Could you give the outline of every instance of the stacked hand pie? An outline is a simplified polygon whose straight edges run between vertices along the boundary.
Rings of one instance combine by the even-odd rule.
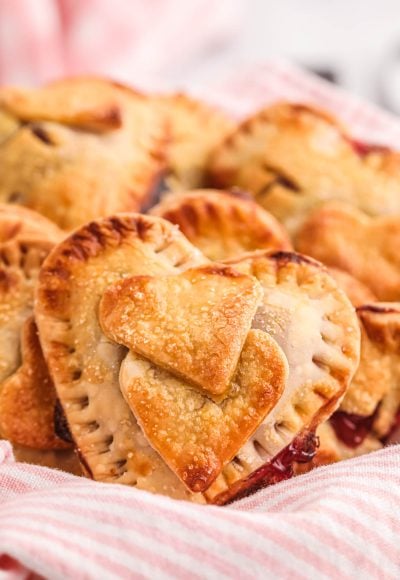
[[[392,440],[400,404],[400,263],[396,252],[400,235],[400,156],[386,148],[366,146],[349,137],[337,122],[324,113],[302,105],[278,104],[238,126],[218,111],[185,95],[149,96],[104,79],[87,77],[60,81],[36,90],[0,89],[0,163],[3,178],[0,187],[0,348],[2,353],[0,395],[0,435],[13,443],[17,458],[81,472],[98,481],[119,483],[196,502],[222,505],[311,467],[375,449]]]

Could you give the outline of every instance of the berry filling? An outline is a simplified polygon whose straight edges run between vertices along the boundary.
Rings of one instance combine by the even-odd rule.
[[[294,463],[306,463],[311,461],[315,456],[320,441],[314,432],[307,432],[299,435],[287,446],[271,460],[249,475],[248,477],[233,484],[229,490],[218,495],[213,503],[217,505],[225,505],[248,496],[263,488],[291,478],[294,474]]]
[[[363,442],[367,435],[371,432],[373,423],[376,416],[376,411],[371,416],[362,416],[354,414],[349,414],[342,411],[336,411],[329,420],[339,440],[343,442],[347,446],[353,448],[357,447]]]
[[[360,157],[364,157],[370,154],[375,153],[386,153],[390,151],[389,147],[374,144],[366,143],[362,141],[354,140],[349,140],[354,150]]]

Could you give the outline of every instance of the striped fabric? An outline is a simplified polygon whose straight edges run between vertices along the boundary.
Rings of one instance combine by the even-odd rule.
[[[100,484],[52,470],[12,463],[8,444],[2,443],[0,449],[3,459],[0,469],[1,500],[0,507],[0,563],[4,578],[28,578],[31,572],[50,578],[183,578],[305,578],[400,578],[399,524],[398,507],[400,500],[400,447],[394,447],[313,472],[265,490],[230,507],[224,508],[197,506],[117,485]]]
[[[308,103],[324,108],[342,121],[351,131],[353,136],[373,144],[384,144],[400,149],[400,121],[398,117],[386,112],[354,95],[350,95],[343,90],[311,74],[307,73],[290,63],[278,58],[264,63],[244,68],[218,85],[200,87],[195,91],[196,95],[226,110],[237,118],[242,118],[269,104],[282,100]]]
[[[55,579],[172,578],[241,578],[339,579],[357,578],[400,579],[400,446],[394,446],[379,452],[324,468],[264,490],[229,507],[222,508],[198,506],[165,498],[122,486],[100,484],[49,469],[14,463],[8,443],[2,442],[0,446],[0,580],[33,578],[38,575]],[[196,91],[240,117],[267,101],[289,98],[322,105],[340,115],[360,138],[387,143],[400,147],[400,124],[398,120],[286,64],[270,63],[239,75],[213,90]]]

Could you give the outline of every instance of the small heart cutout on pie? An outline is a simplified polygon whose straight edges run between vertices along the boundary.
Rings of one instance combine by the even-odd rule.
[[[232,459],[276,404],[282,393],[287,379],[287,360],[277,343],[267,334],[258,330],[249,330],[227,397],[222,402],[217,403],[187,383],[132,352],[128,354],[121,366],[120,377],[120,386],[126,400],[142,428],[148,440],[182,481],[194,492],[205,491],[219,474],[225,464]]]
[[[100,303],[99,320],[105,334],[114,341],[127,347],[134,352],[148,359],[162,368],[215,396],[220,396],[226,391],[235,372],[239,358],[257,308],[262,298],[261,286],[255,278],[237,272],[229,267],[211,265],[185,271],[180,274],[160,277],[138,276],[119,282],[106,290]]]

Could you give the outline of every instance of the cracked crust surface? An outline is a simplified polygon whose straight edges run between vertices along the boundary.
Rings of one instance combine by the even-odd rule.
[[[174,226],[158,218],[133,214],[122,214],[87,224],[68,238],[51,253],[41,271],[35,312],[44,353],[72,433],[88,473],[97,480],[135,485],[140,488],[176,497],[204,501],[201,496],[191,494],[151,447],[124,399],[119,387],[119,374],[121,362],[126,354],[126,349],[109,340],[103,333],[98,322],[98,309],[101,296],[108,286],[127,277],[141,275],[153,276],[177,273],[206,261],[199,251],[194,248]]]
[[[179,226],[184,235],[209,258],[216,261],[231,258],[245,252],[259,249],[280,250],[287,250],[291,249],[289,238],[283,228],[272,215],[265,211],[248,196],[244,193],[214,190],[197,190],[197,191],[168,194],[161,203],[153,208],[150,213],[164,218]]]
[[[58,82],[36,90],[0,89],[0,110],[14,117],[18,125],[0,143],[0,201],[21,204],[36,210],[50,218],[64,229],[70,229],[96,217],[126,210],[136,210],[149,203],[155,185],[164,166],[164,153],[166,129],[163,113],[149,98],[110,81],[87,76]]]
[[[236,269],[255,276],[260,282],[264,291],[263,303],[259,308],[253,321],[252,327],[268,333],[277,341],[288,359],[289,367],[289,377],[282,396],[277,404],[218,480],[206,493],[211,500],[235,481],[250,473],[271,459],[293,440],[296,435],[305,430],[313,430],[333,413],[339,405],[357,367],[359,359],[360,339],[359,325],[353,308],[347,298],[321,264],[298,254],[283,252],[272,253],[257,252],[229,262]]]
[[[217,148],[210,162],[211,181],[214,186],[222,188],[236,186],[253,192],[257,201],[287,226],[290,231],[294,232],[307,214],[316,204],[328,199],[341,199],[351,203],[372,215],[393,214],[400,213],[400,154],[381,147],[363,147],[347,136],[342,126],[325,112],[306,105],[290,103],[279,103],[261,111],[246,121]]]
[[[370,217],[351,206],[340,202],[329,202],[313,212],[304,224],[296,237],[296,249],[317,259],[329,266],[334,266],[346,271],[369,287],[380,301],[395,301],[400,299],[400,255],[398,249],[400,245],[400,216],[392,216]]]
[[[168,170],[166,181],[169,188],[176,191],[199,188],[204,185],[206,169],[211,152],[235,127],[235,123],[222,113],[209,105],[187,95],[178,93],[159,97],[158,101],[165,112],[168,122],[169,131]]]

